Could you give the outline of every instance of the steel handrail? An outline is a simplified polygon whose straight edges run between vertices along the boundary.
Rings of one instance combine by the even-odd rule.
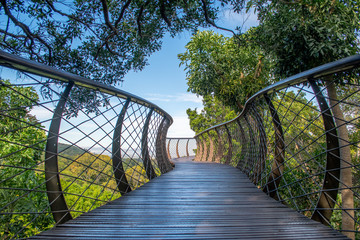
[[[73,81],[76,85],[94,89],[108,94],[123,98],[130,98],[134,102],[149,108],[154,108],[154,110],[163,116],[165,116],[170,120],[170,124],[173,123],[173,118],[165,111],[153,103],[138,96],[105,84],[74,74],[49,66],[33,61],[8,53],[4,51],[0,50],[0,65],[15,69],[49,78],[54,79],[65,82]]]
[[[196,161],[216,162],[231,165],[243,171],[256,186],[271,197],[279,201],[313,219],[342,232],[351,238],[358,238],[360,234],[359,230],[360,222],[358,218],[359,210],[360,195],[355,189],[359,189],[359,182],[352,179],[359,175],[359,157],[360,149],[358,135],[360,130],[359,121],[359,113],[360,105],[358,98],[360,91],[359,73],[360,65],[360,55],[356,55],[322,65],[287,78],[260,90],[247,100],[241,113],[232,120],[216,125],[196,134],[197,148]]]
[[[248,110],[251,103],[255,101],[259,97],[284,88],[306,82],[308,79],[315,78],[319,78],[331,74],[335,72],[343,71],[354,67],[360,64],[360,55],[355,55],[346,58],[322,65],[300,73],[284,79],[264,88],[256,93],[248,99],[244,105],[243,109],[239,115],[233,119],[216,125],[209,128],[195,135],[194,138],[196,138],[204,133],[212,130],[219,127],[235,121],[235,120],[244,115],[244,113]]]

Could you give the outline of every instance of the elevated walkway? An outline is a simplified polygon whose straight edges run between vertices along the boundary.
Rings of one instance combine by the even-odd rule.
[[[205,163],[193,162],[188,158],[175,159],[176,165],[174,170],[154,179],[136,190],[108,204],[82,215],[77,218],[34,237],[38,239],[347,239],[345,236],[317,222],[311,220],[269,197],[250,182],[248,178],[237,169],[230,166],[214,163]]]

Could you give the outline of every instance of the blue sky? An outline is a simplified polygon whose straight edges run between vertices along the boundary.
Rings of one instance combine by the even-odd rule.
[[[149,65],[141,72],[131,72],[124,78],[124,82],[120,88],[134,94],[146,99],[154,103],[165,110],[173,117],[174,121],[168,132],[168,137],[193,137],[194,133],[190,128],[188,119],[186,113],[187,108],[195,108],[202,109],[202,104],[201,99],[194,94],[187,92],[186,78],[186,74],[183,67],[179,67],[179,62],[177,55],[185,51],[185,45],[190,41],[191,35],[188,31],[173,38],[166,36],[163,40],[163,44],[162,49],[151,56],[148,61]],[[252,26],[257,25],[256,17],[252,14],[241,14],[243,15],[232,14],[230,10],[224,10],[220,15],[220,20],[216,23],[220,26],[233,29],[238,25],[242,25],[244,21],[243,29],[245,30]],[[226,36],[232,36],[227,32],[221,31],[214,29],[210,29],[220,33]]]

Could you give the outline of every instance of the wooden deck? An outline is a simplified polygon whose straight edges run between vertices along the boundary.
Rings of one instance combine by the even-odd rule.
[[[348,239],[337,232],[303,216],[270,198],[257,188],[238,170],[229,166],[212,163],[199,163],[188,161],[177,161],[175,170],[155,179],[136,190],[114,201],[55,228],[34,237],[38,239],[330,239]]]

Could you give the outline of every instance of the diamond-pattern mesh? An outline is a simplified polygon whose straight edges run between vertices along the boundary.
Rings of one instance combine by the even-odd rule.
[[[355,238],[359,238],[360,217],[359,172],[360,95],[359,69],[356,68],[346,72],[329,70],[329,74],[324,74],[316,79],[302,77],[302,83],[290,81],[280,87],[269,88],[247,103],[245,109],[236,119],[205,131],[195,137],[199,141],[197,152],[201,153],[201,148],[205,146],[207,152],[196,156],[197,161],[218,161],[239,168],[248,176],[250,180],[266,193],[288,206],[293,208],[311,218],[342,232],[356,232]],[[350,227],[344,228],[346,222],[350,223]],[[209,134],[214,140],[210,141]],[[343,116],[337,114],[342,111]]]
[[[138,187],[149,181],[144,164],[147,154],[150,159],[149,163],[157,176],[172,169],[166,153],[166,132],[172,121],[171,117],[150,103],[114,89],[94,87],[92,80],[71,83],[28,73],[1,66],[0,73],[0,231],[0,238],[4,239],[29,237],[105,204]],[[164,166],[160,171],[159,162]],[[148,116],[149,124],[145,127]]]
[[[167,138],[166,143],[168,153],[170,157],[170,159],[184,157],[191,157],[195,155],[196,148],[196,140],[193,138]]]

